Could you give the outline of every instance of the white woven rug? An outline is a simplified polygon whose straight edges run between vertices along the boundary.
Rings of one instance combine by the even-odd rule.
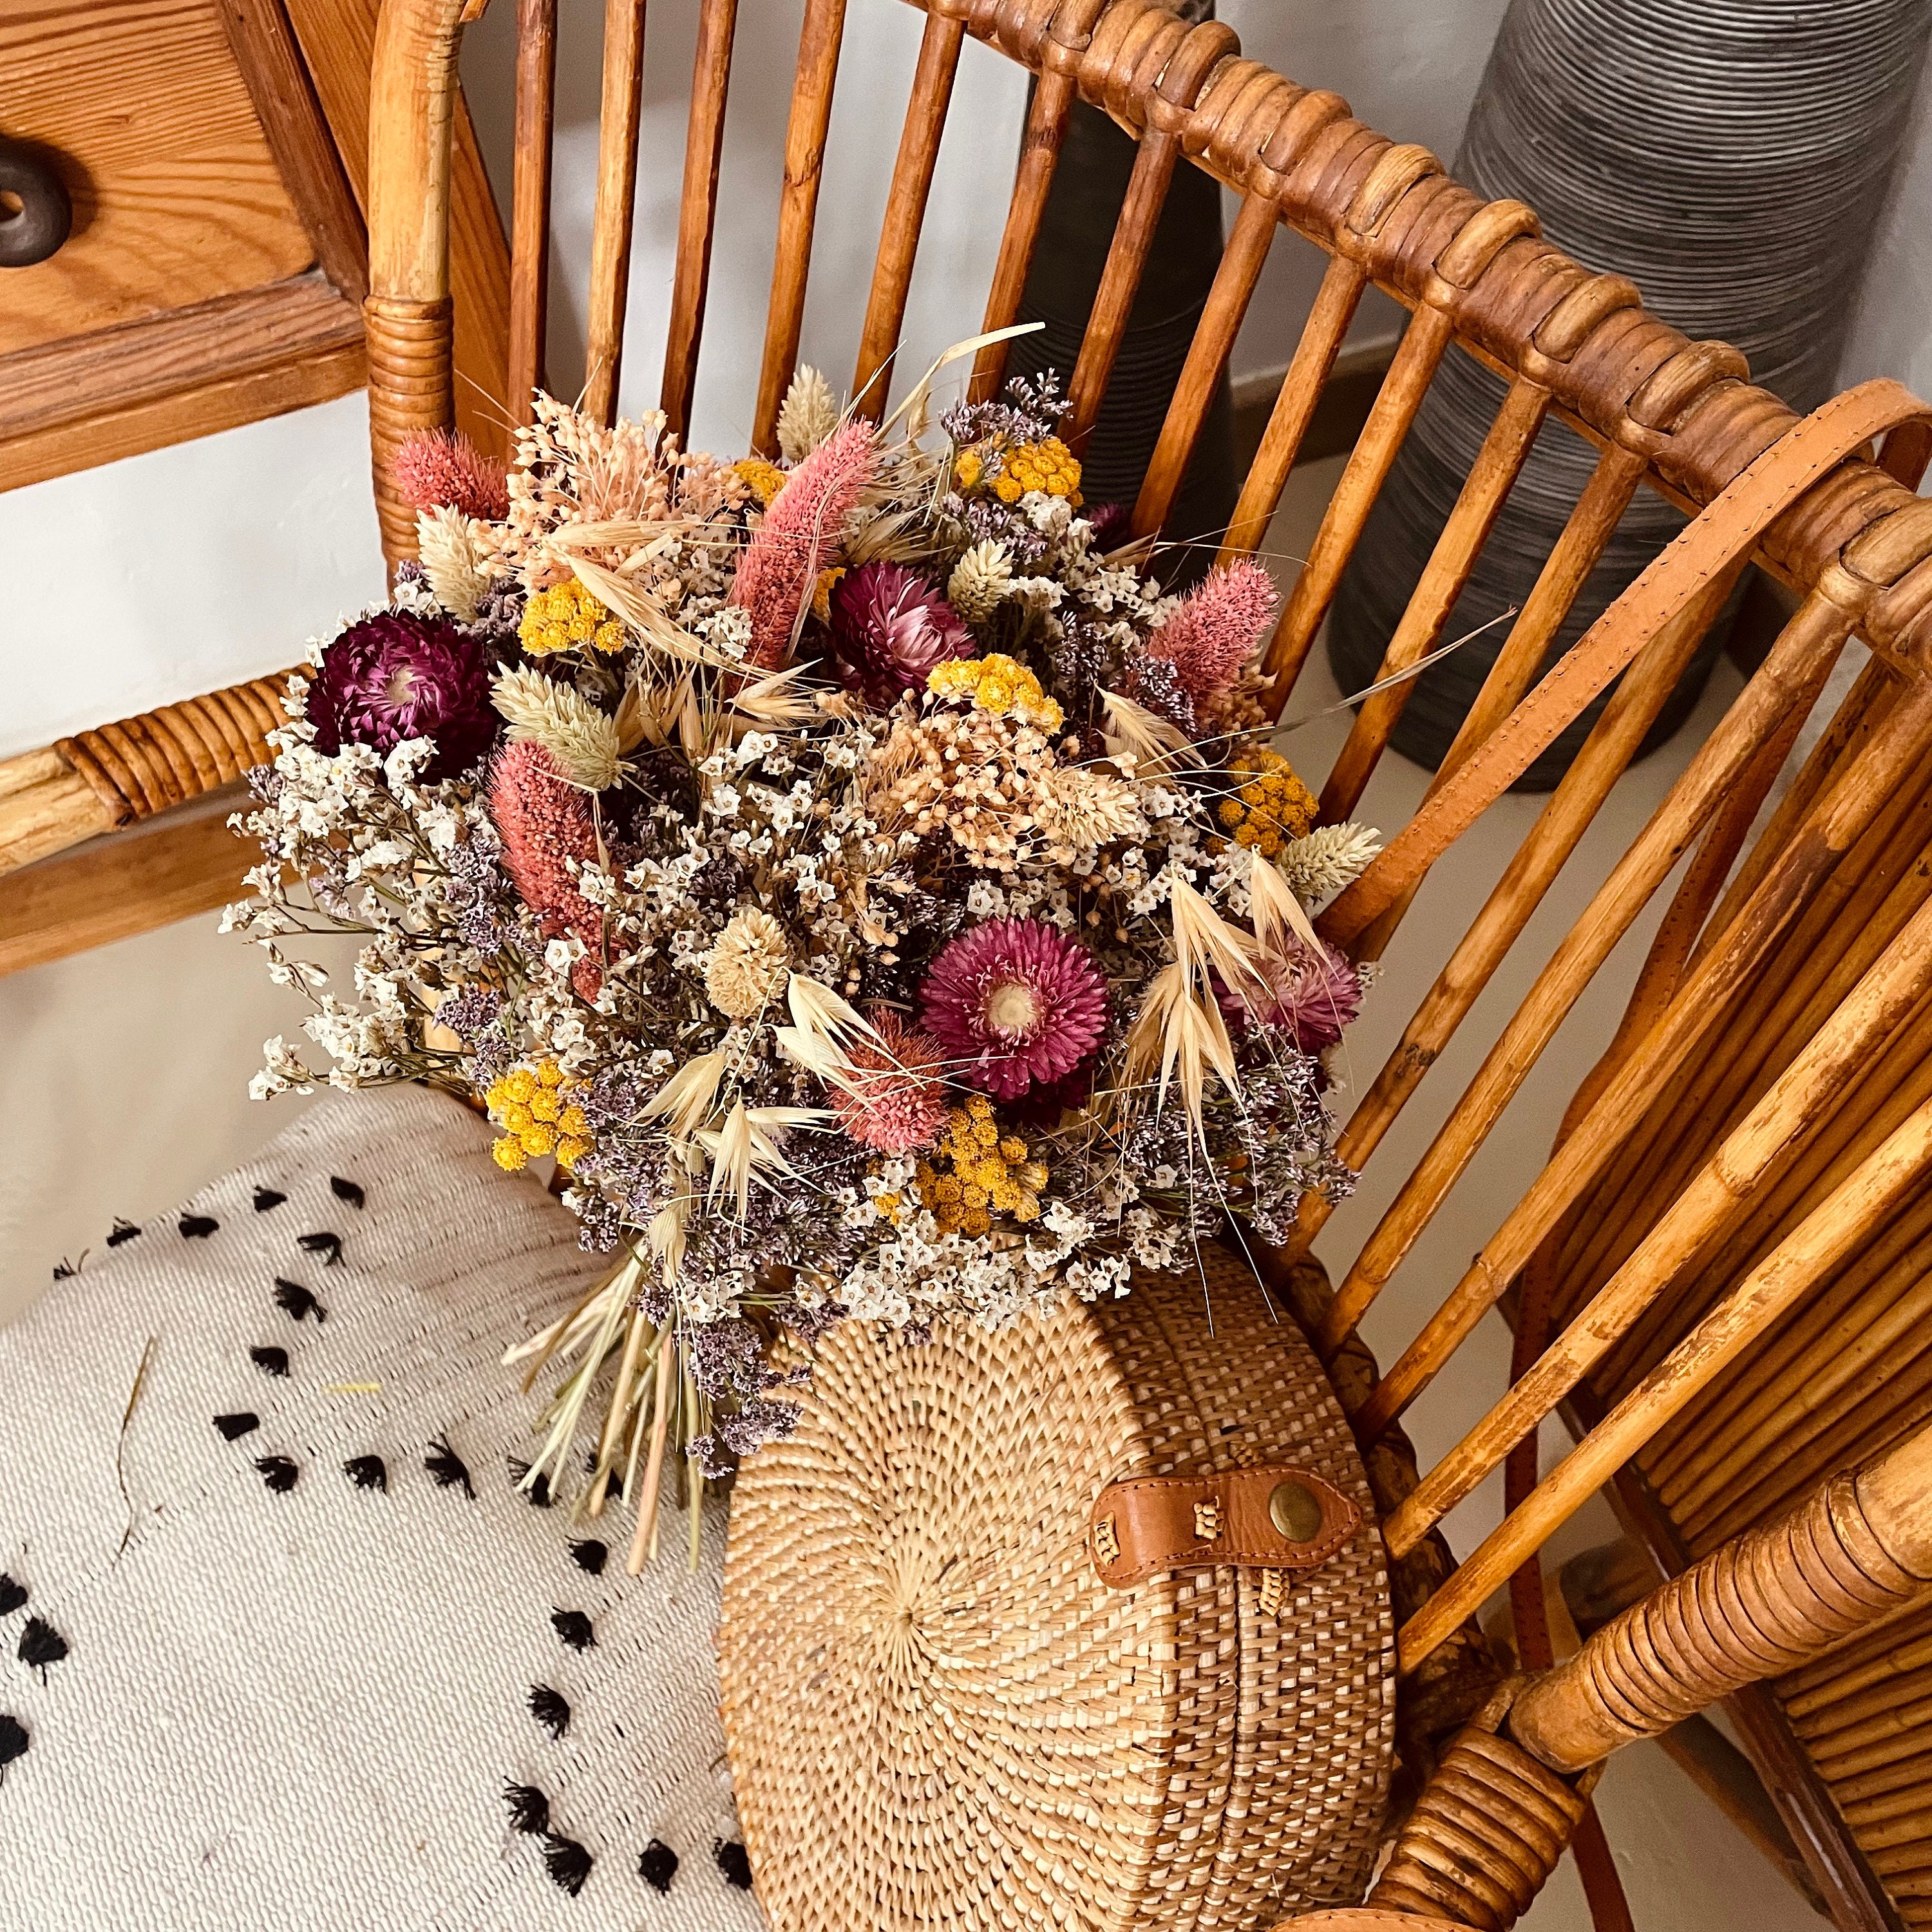
[[[724,1512],[706,1522],[701,1574],[686,1574],[675,1511],[661,1562],[635,1581],[622,1574],[628,1511],[578,1531],[514,1492],[506,1459],[528,1448],[530,1401],[496,1362],[505,1344],[567,1306],[595,1271],[567,1216],[533,1184],[493,1168],[488,1128],[445,1098],[402,1088],[321,1102],[254,1162],[92,1259],[0,1338],[0,1922],[11,1932],[544,1932],[552,1928],[755,1932],[762,1924],[742,1874],[716,1703],[715,1630]],[[543,1794],[550,1835],[512,1828],[505,1785]],[[562,1736],[537,1718],[530,1702],[540,1685],[568,1706]],[[442,1486],[424,1466],[441,1442],[468,1475]],[[572,1556],[573,1535],[611,1544],[598,1574]],[[145,1349],[149,1366],[124,1437],[122,1421]]]

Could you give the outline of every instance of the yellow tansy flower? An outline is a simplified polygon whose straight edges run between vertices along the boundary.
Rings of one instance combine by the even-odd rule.
[[[574,578],[532,595],[528,598],[518,630],[525,654],[541,656],[565,650],[586,649],[609,655],[622,650],[626,640],[624,627],[615,615],[578,580]]]
[[[1034,443],[1017,445],[1005,453],[1000,473],[994,480],[992,488],[1002,501],[1011,503],[1028,492],[1038,492],[1077,502],[1082,467],[1064,440],[1055,436]]]
[[[1265,748],[1256,748],[1238,754],[1228,767],[1231,778],[1245,780],[1235,794],[1221,801],[1216,812],[1220,824],[1231,830],[1235,844],[1253,849],[1265,858],[1274,859],[1286,844],[1304,836],[1312,826],[1318,808],[1317,802],[1285,758]]]
[[[1040,1217],[1040,1195],[1052,1178],[1045,1166],[1030,1160],[1028,1144],[1016,1136],[1001,1136],[988,1099],[975,1094],[961,1108],[949,1110],[947,1128],[932,1158],[920,1162],[916,1172],[922,1199],[931,1209],[942,1231],[974,1236],[990,1233],[994,1213],[1027,1223]],[[942,1173],[934,1162],[949,1162],[952,1172]]]
[[[1049,734],[1060,729],[1064,716],[1058,702],[1046,696],[1036,675],[1006,653],[994,652],[981,658],[945,661],[928,675],[927,691],[945,698],[969,699],[977,708],[997,716],[1010,716]]]
[[[582,1106],[567,1097],[574,1083],[554,1058],[533,1064],[518,1066],[491,1084],[483,1097],[491,1117],[505,1132],[490,1150],[498,1165],[508,1172],[520,1171],[531,1158],[552,1154],[566,1170],[591,1151],[594,1142]]]
[[[787,482],[788,475],[776,464],[763,458],[748,457],[732,464],[732,471],[749,485],[762,506],[768,506]]]

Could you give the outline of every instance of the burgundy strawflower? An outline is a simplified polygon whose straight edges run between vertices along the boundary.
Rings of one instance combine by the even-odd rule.
[[[1059,1081],[1096,1048],[1106,1026],[1106,982],[1088,950],[1078,941],[1035,920],[998,920],[974,927],[950,942],[940,952],[920,990],[921,1022],[950,1055],[953,1076],[1004,1102],[1018,1100],[1035,1084]]]
[[[492,521],[503,520],[508,514],[507,478],[504,465],[482,454],[466,437],[454,430],[440,429],[414,432],[405,439],[394,458],[392,472],[399,494],[417,511],[451,506],[471,517]]]
[[[1130,532],[1131,506],[1114,501],[1088,504],[1082,512],[1091,527],[1091,547],[1095,552],[1103,555],[1126,542]]]
[[[1271,997],[1264,999],[1246,987],[1239,993],[1217,982],[1215,988],[1220,1004],[1232,1021],[1244,1022],[1250,1017],[1289,1031],[1300,1050],[1313,1054],[1335,1042],[1359,1012],[1362,992],[1359,974],[1340,952],[1324,945],[1318,955],[1299,946],[1288,958],[1264,957],[1257,962],[1270,988]]]
[[[496,740],[501,722],[490,706],[490,670],[480,643],[448,620],[394,609],[360,620],[344,629],[325,649],[322,660],[308,688],[305,714],[316,729],[316,746],[332,756],[347,743],[364,745],[383,754],[405,740],[425,736],[435,741],[437,752],[423,775],[432,780],[458,776],[477,762]]]
[[[1180,687],[1196,704],[1232,687],[1259,646],[1274,615],[1278,598],[1270,577],[1261,566],[1245,558],[1210,573],[1148,638],[1149,653],[1172,662]]]
[[[844,522],[872,475],[875,460],[873,425],[861,418],[844,424],[790,472],[746,549],[730,594],[730,602],[750,613],[752,635],[746,661],[751,667],[767,670],[778,668],[788,656],[800,605],[809,601],[820,574],[835,552]]]
[[[602,979],[596,953],[602,941],[602,916],[583,895],[568,862],[587,862],[595,859],[597,841],[586,795],[568,782],[550,752],[532,741],[516,741],[505,746],[490,766],[488,806],[502,844],[502,866],[548,938],[574,934],[590,950],[573,968],[572,984],[584,998],[595,1000]]]
[[[887,1154],[902,1154],[932,1146],[946,1123],[947,1110],[941,1071],[945,1050],[929,1035],[907,1026],[897,1014],[883,1008],[870,1015],[878,1040],[858,1040],[846,1047],[850,1088],[828,1087],[828,1103],[848,1136],[866,1147]]]
[[[923,691],[928,673],[940,662],[971,656],[975,648],[972,637],[946,600],[929,583],[898,563],[879,560],[848,572],[836,585],[829,599],[835,669],[842,684],[878,710],[889,707],[904,691]]]

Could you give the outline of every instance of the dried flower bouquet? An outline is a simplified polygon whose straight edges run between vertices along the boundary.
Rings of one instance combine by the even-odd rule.
[[[1314,801],[1268,740],[1256,667],[1276,605],[1267,574],[1243,561],[1175,598],[1146,574],[1147,546],[1108,547],[1118,511],[1084,508],[1051,379],[927,420],[929,379],[884,430],[850,415],[810,370],[795,381],[779,424],[783,460],[725,462],[680,449],[656,417],[608,428],[542,397],[507,476],[446,436],[411,445],[397,473],[419,511],[420,566],[404,568],[394,599],[315,648],[240,827],[264,848],[248,902],[226,916],[315,1006],[305,1028],[338,1087],[426,1078],[488,1108],[503,1168],[554,1160],[586,1247],[611,1253],[612,1270],[572,1317],[508,1355],[557,1373],[529,1473],[593,1516],[619,1491],[636,1506],[632,1568],[653,1547],[663,1473],[682,1460],[688,1496],[792,1421],[796,1348],[839,1318],[917,1328],[947,1313],[1000,1324],[1062,1298],[1124,1293],[1131,1266],[1186,1267],[1199,1239],[1232,1220],[1278,1238],[1307,1190],[1339,1196],[1352,1179],[1333,1153],[1322,1057],[1357,1010],[1360,976],[1316,938],[1306,914],[1373,856],[1374,836],[1353,825],[1313,829]],[[324,932],[361,935],[351,998],[292,941]],[[254,1092],[308,1088],[322,1076],[278,1039]]]

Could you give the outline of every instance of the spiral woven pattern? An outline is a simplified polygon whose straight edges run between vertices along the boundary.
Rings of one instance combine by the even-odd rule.
[[[1310,1348],[1243,1265],[1210,1250],[1202,1279],[1138,1276],[1128,1298],[991,1333],[956,1322],[922,1344],[845,1323],[820,1346],[800,1429],[747,1464],[734,1498],[720,1641],[726,1735],[759,1894],[776,1932],[850,1932],[851,1928],[1252,1927],[1268,1912],[1359,1900],[1381,1828],[1392,1751],[1394,1676],[1387,1586],[1366,1481],[1345,1420]],[[1084,1540],[1090,1507],[1109,1480],[1278,1460],[1312,1468],[1359,1504],[1364,1522],[1349,1544],[1318,1568],[1294,1574],[1208,1569],[1166,1574],[1120,1592],[1098,1582]]]

